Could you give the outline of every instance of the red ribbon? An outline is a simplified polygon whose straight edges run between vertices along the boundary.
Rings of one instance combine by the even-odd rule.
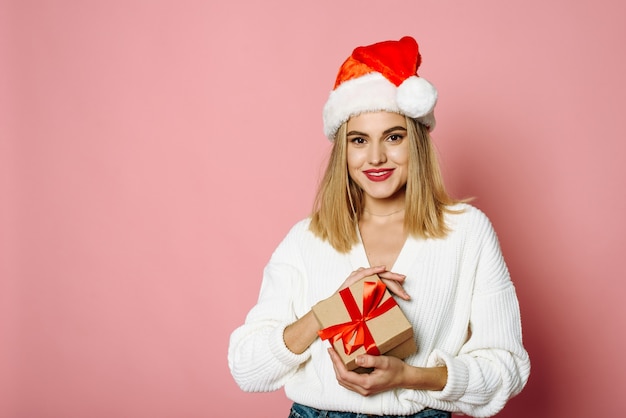
[[[363,284],[363,312],[360,311],[352,293],[349,288],[344,289],[339,292],[352,321],[330,326],[317,332],[323,340],[331,339],[333,343],[341,339],[343,343],[345,354],[349,355],[361,347],[365,347],[366,354],[379,355],[380,353],[372,335],[366,323],[369,320],[381,315],[397,305],[396,301],[391,297],[381,304],[380,303],[385,293],[386,287],[382,281],[365,281]]]

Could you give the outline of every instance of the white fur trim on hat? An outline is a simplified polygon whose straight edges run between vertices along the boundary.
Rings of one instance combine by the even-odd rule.
[[[398,88],[379,72],[373,72],[344,82],[331,92],[323,110],[324,133],[332,142],[339,127],[351,117],[368,112],[382,111],[397,112],[416,119],[432,130],[435,124],[435,120],[433,112],[437,99],[437,92],[433,85],[423,78],[415,76],[408,77]]]
[[[399,110],[396,101],[396,86],[388,80],[381,73],[374,72],[365,75],[361,77],[349,80],[343,83],[330,93],[329,98],[325,105],[323,110],[324,132],[329,139],[333,140],[334,136],[341,125],[351,117],[367,111],[385,111],[398,112]]]

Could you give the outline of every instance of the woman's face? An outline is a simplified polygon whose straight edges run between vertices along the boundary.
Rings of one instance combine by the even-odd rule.
[[[347,165],[349,174],[353,181],[357,183],[364,192],[366,204],[376,201],[403,199],[408,175],[409,149],[409,144],[405,117],[397,113],[387,112],[371,112],[352,117],[347,121]]]

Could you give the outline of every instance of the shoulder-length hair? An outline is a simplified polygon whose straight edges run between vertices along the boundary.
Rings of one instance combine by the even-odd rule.
[[[435,150],[426,127],[410,117],[405,117],[406,121],[410,155],[409,160],[405,199],[405,209],[404,226],[410,236],[428,238],[444,238],[449,231],[444,219],[446,213],[456,213],[449,207],[460,202],[449,195],[444,186]],[[319,187],[315,201],[310,230],[318,237],[329,242],[338,251],[344,253],[349,251],[359,240],[357,233],[358,222],[363,213],[364,199],[362,190],[349,176],[347,168],[347,131],[345,122],[337,132],[326,170]]]

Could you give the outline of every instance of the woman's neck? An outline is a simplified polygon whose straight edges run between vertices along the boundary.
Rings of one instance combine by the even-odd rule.
[[[390,212],[384,213],[377,213],[366,208],[363,209],[363,212],[373,217],[389,217],[400,213],[404,211],[405,209],[406,208],[402,207],[401,208],[389,211]]]
[[[363,216],[366,218],[370,218],[380,220],[387,220],[400,218],[404,218],[405,204],[405,198],[404,193],[393,198],[385,199],[371,199],[366,197],[363,209]]]
[[[404,223],[405,208],[404,205],[384,205],[380,206],[365,206],[360,220],[361,225],[366,224],[388,225],[396,222]]]

